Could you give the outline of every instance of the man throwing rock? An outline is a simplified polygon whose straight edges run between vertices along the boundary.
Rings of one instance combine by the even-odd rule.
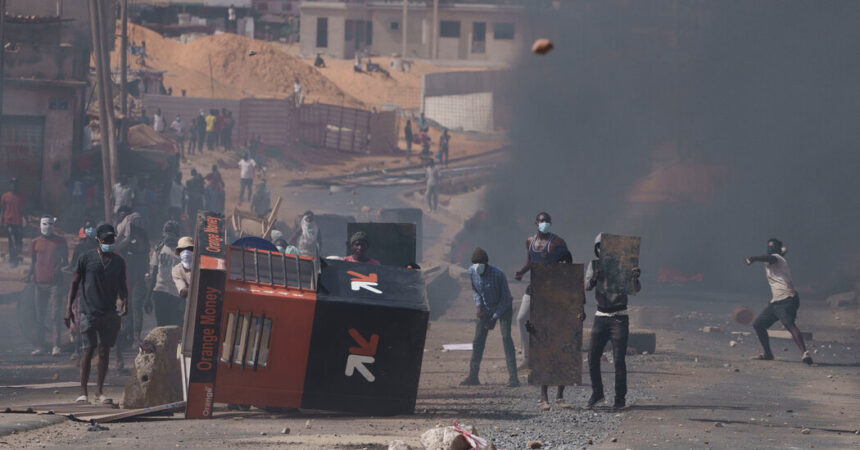
[[[520,385],[517,376],[516,360],[515,351],[511,335],[512,309],[512,297],[504,272],[496,267],[488,264],[488,254],[482,248],[476,248],[471,257],[472,265],[469,269],[469,273],[476,307],[477,320],[469,373],[468,377],[459,384],[466,386],[480,384],[478,375],[488,333],[499,321],[509,379],[508,387],[516,387]]]
[[[96,402],[103,404],[113,404],[112,400],[104,395],[103,388],[109,364],[110,348],[114,346],[120,329],[121,317],[126,315],[128,310],[128,293],[125,261],[113,252],[116,236],[113,226],[106,224],[97,227],[96,234],[100,247],[81,254],[77,262],[68,296],[68,305],[64,321],[68,328],[74,319],[72,304],[81,286],[80,311],[80,327],[83,350],[80,365],[81,395],[76,399],[76,403],[88,403],[88,392],[87,388],[93,354],[98,347],[98,370]],[[117,300],[119,300],[119,310],[117,310]]]
[[[753,326],[765,353],[753,359],[766,360],[773,360],[774,358],[769,342],[768,328],[779,320],[791,335],[794,341],[802,353],[802,362],[811,365],[813,361],[807,350],[801,332],[795,323],[799,304],[799,297],[793,286],[790,268],[784,256],[787,250],[779,239],[771,238],[767,244],[767,254],[760,256],[752,256],[745,259],[745,264],[750,265],[754,262],[765,262],[765,271],[772,293],[772,298],[767,306],[754,321]]]

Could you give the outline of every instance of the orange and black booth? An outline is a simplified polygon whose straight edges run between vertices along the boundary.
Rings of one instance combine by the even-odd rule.
[[[414,409],[429,315],[421,271],[391,266],[371,265],[334,261],[323,263],[304,257],[256,248],[225,245],[223,217],[202,211],[198,218],[193,287],[186,318],[183,347],[190,355],[186,418],[211,418],[214,402],[262,406],[328,410],[377,415],[413,413]]]

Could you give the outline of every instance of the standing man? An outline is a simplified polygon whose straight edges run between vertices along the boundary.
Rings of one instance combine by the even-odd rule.
[[[217,208],[206,207],[206,209],[219,212],[219,213],[223,212],[225,203],[225,184],[216,164],[213,164],[211,168],[211,172],[204,177],[204,179],[207,183],[207,190],[208,188],[208,184],[211,180],[213,188],[216,190],[218,203]],[[210,194],[205,194],[207,199]]]
[[[184,318],[185,302],[180,297],[172,278],[172,268],[181,261],[175,251],[177,246],[180,232],[180,225],[174,221],[167,221],[163,228],[163,238],[152,254],[150,262],[149,280],[151,293],[150,298],[145,306],[150,311],[154,305],[157,326],[174,325],[181,326]]]
[[[250,210],[259,216],[266,216],[271,210],[271,202],[270,193],[267,188],[265,179],[261,179],[253,196]]]
[[[207,148],[208,150],[213,151],[215,148],[215,142],[216,138],[215,131],[216,118],[217,110],[210,110],[209,114],[205,116],[205,136]]]
[[[169,218],[181,224],[182,222],[182,216],[185,209],[186,197],[185,188],[182,183],[182,176],[181,172],[177,172],[171,185],[169,193]]]
[[[159,133],[163,132],[165,128],[164,126],[165,124],[162,112],[159,107],[153,117],[153,129]]]
[[[440,137],[439,144],[439,154],[438,158],[440,162],[446,167],[448,166],[449,154],[449,148],[450,136],[446,127]]]
[[[255,174],[256,162],[249,157],[249,153],[245,152],[238,163],[240,170],[240,188],[239,205],[243,202],[246,189],[248,193],[247,198],[250,203],[252,197],[253,183],[253,179]]]
[[[196,138],[197,148],[198,152],[202,152],[204,143],[206,136],[206,131],[207,125],[206,116],[203,110],[201,108],[197,117],[194,122],[194,130],[197,134]]]
[[[2,223],[7,232],[9,252],[9,261],[12,267],[17,267],[20,261],[20,256],[23,243],[23,227],[25,220],[23,211],[25,204],[24,196],[19,191],[19,184],[18,179],[13,177],[9,184],[9,191],[5,192],[0,199],[0,210],[2,210]]]
[[[237,18],[236,9],[232,3],[227,10],[228,28],[227,32],[237,33]]]
[[[58,287],[62,278],[60,270],[68,264],[68,249],[65,239],[55,234],[54,229],[55,218],[48,216],[43,216],[40,221],[40,230],[41,236],[32,241],[31,252],[32,256],[30,271],[27,278],[35,283],[36,322],[40,329],[35,349],[31,354],[36,355],[48,350],[45,346],[45,335],[53,333],[53,347],[51,351],[51,356],[59,356],[61,352],[60,348],[63,307],[58,295]]]
[[[406,156],[408,160],[411,156],[411,151],[413,140],[413,136],[411,120],[407,119],[406,123],[404,127],[404,138],[406,142]]]
[[[472,265],[469,270],[474,299],[477,310],[477,318],[469,374],[460,384],[464,386],[480,385],[478,375],[488,333],[499,321],[509,378],[508,387],[518,387],[520,384],[517,377],[516,359],[514,345],[511,336],[512,308],[512,298],[506,278],[502,270],[488,264],[488,254],[482,248],[475,248],[471,258]]]
[[[134,189],[128,184],[128,175],[121,175],[119,181],[114,185],[113,189],[114,211],[114,215],[118,217],[120,208],[125,207],[132,208],[135,196]],[[120,222],[118,218],[116,222]]]
[[[130,290],[131,312],[130,324],[126,323],[125,335],[128,342],[132,343],[135,349],[140,341],[140,335],[142,331],[143,308],[147,294],[146,283],[146,274],[148,269],[150,242],[147,232],[134,221],[130,225],[130,235],[124,250],[127,267],[127,277]],[[119,355],[118,364],[122,361]]]
[[[428,161],[425,171],[426,171],[426,176],[425,197],[428,207],[431,211],[435,211],[438,206],[439,169],[435,165],[434,161],[432,159]]]
[[[67,270],[70,274],[75,272],[77,262],[81,255],[90,250],[94,250],[98,248],[98,242],[96,239],[95,226],[94,222],[90,220],[86,220],[78,232],[79,241],[75,246],[72,253],[72,257],[68,266]],[[73,326],[70,326],[70,330],[74,344],[74,350],[71,359],[80,359],[79,351],[81,348],[81,336],[79,324],[80,320],[80,307],[79,298],[73,299]]]
[[[93,354],[98,347],[98,373],[96,399],[101,404],[112,404],[113,400],[103,395],[103,387],[108,369],[110,349],[115,343],[120,327],[121,317],[126,315],[128,308],[128,297],[125,260],[112,252],[116,233],[111,225],[105,224],[97,228],[96,233],[100,248],[83,253],[77,262],[68,296],[68,306],[65,316],[65,323],[68,328],[74,319],[72,305],[82,285],[80,304],[80,326],[82,337],[83,352],[80,366],[81,395],[76,399],[76,403],[88,403],[88,392],[87,388]],[[119,300],[119,310],[117,310],[117,300]]]
[[[765,262],[765,273],[772,292],[772,298],[767,306],[754,321],[753,326],[765,353],[753,359],[764,360],[773,360],[774,356],[769,343],[768,328],[778,320],[792,336],[793,340],[802,353],[802,362],[812,366],[813,361],[807,350],[802,334],[795,322],[799,305],[799,297],[793,286],[791,271],[784,255],[787,251],[782,242],[774,237],[767,241],[767,254],[760,256],[752,256],[745,259],[745,264],[750,265],[754,262]]]
[[[322,244],[321,232],[318,225],[315,221],[314,213],[311,210],[305,211],[293,236],[289,241],[289,243],[296,246],[298,250],[300,256],[308,256],[315,259],[319,254]]]
[[[177,142],[179,146],[181,160],[185,160],[185,144],[184,127],[179,112],[170,126],[171,131],[175,134]]]
[[[294,98],[293,98],[295,106],[298,108],[302,105],[303,101],[304,94],[303,92],[302,85],[298,77],[296,77],[294,83]]]
[[[352,253],[342,260],[349,262],[380,265],[380,262],[367,256],[367,250],[369,246],[368,238],[364,232],[358,231],[351,236],[349,241],[351,250]]]
[[[613,356],[615,371],[615,398],[613,408],[617,410],[626,409],[627,376],[625,360],[629,333],[629,319],[627,311],[628,297],[627,293],[614,293],[605,291],[601,282],[604,276],[599,269],[600,245],[602,233],[595,238],[594,251],[598,259],[591,261],[586,273],[586,290],[595,290],[595,296],[597,307],[590,336],[589,369],[592,388],[592,393],[585,407],[590,408],[604,400],[604,393],[600,365],[600,360],[607,342],[612,341]],[[641,273],[639,267],[634,267],[632,271],[634,292],[638,292],[642,289],[639,279]]]
[[[186,210],[188,216],[192,224],[193,224],[196,219],[198,210],[203,209],[203,204],[205,184],[203,177],[195,169],[191,169],[191,176],[186,183],[186,193],[187,197]]]
[[[523,267],[515,273],[514,278],[521,281],[524,274],[530,270],[532,263],[553,263],[558,262],[562,253],[568,251],[566,243],[562,238],[550,232],[551,226],[551,216],[546,212],[541,212],[536,216],[537,233],[526,240],[527,260]],[[523,361],[520,366],[521,370],[529,367],[529,340],[526,326],[530,313],[531,285],[528,285],[522,299],[517,318],[523,355]]]
[[[191,275],[192,271],[194,243],[191,237],[186,236],[179,239],[175,252],[178,257],[179,255],[180,262],[172,267],[171,274],[173,281],[180,297],[187,301],[192,284]]]

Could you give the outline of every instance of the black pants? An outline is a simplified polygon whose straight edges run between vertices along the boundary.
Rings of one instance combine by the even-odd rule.
[[[754,321],[753,326],[764,350],[766,356],[773,356],[769,342],[767,329],[777,321],[780,321],[786,329],[795,325],[797,314],[799,307],[799,297],[796,295],[770,304],[764,309]]]
[[[626,356],[629,332],[629,318],[625,315],[610,316],[595,316],[590,338],[589,368],[593,394],[602,395],[604,391],[600,366],[600,360],[607,342],[611,341],[613,346],[613,355],[615,370],[615,394],[616,400],[625,399],[627,390]]]
[[[181,327],[183,325],[185,310],[185,300],[180,297],[163,292],[155,291],[152,294],[153,305],[156,318],[157,326],[176,325]]]
[[[12,266],[17,266],[23,246],[22,241],[23,232],[21,225],[6,225],[8,239],[9,257],[9,261]]]
[[[509,380],[517,380],[515,350],[511,334],[512,309],[509,310],[500,316],[497,323],[502,337],[507,369],[509,374]],[[478,375],[487,337],[490,330],[486,330],[486,326],[491,320],[488,313],[485,318],[477,320],[476,324],[472,355],[471,356],[469,377],[477,377]]]
[[[240,204],[243,200],[246,189],[247,191],[247,197],[248,201],[251,201],[252,196],[253,182],[253,178],[240,178],[240,193],[239,200]]]

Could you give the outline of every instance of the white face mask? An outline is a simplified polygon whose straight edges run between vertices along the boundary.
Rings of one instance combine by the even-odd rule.
[[[181,263],[184,269],[189,270],[191,269],[193,261],[193,250],[181,250],[179,257],[180,256]]]
[[[42,218],[40,222],[40,231],[43,236],[49,236],[53,234],[54,226],[54,220],[49,218]]]
[[[549,232],[551,228],[551,223],[549,222],[540,222],[538,225],[538,231],[545,234]]]
[[[479,275],[483,275],[486,269],[486,264],[480,263],[482,264],[474,264],[471,266],[475,272]]]

